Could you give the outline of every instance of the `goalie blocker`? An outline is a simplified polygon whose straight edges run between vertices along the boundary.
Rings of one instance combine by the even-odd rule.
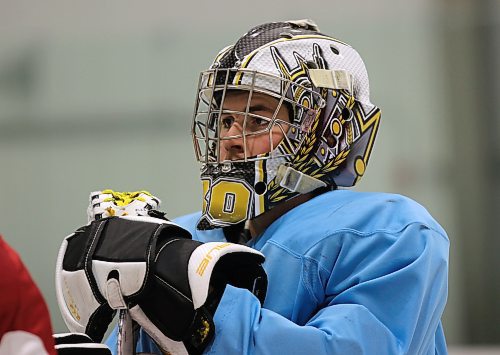
[[[205,244],[191,239],[190,233],[170,221],[151,217],[137,216],[121,216],[101,219],[79,229],[64,240],[60,249],[56,269],[56,289],[59,306],[64,320],[70,331],[87,334],[95,341],[100,342],[117,309],[128,309],[131,317],[152,337],[163,350],[176,354],[200,354],[214,335],[213,317],[226,284],[248,289],[263,302],[267,287],[267,278],[262,267],[264,257],[260,252],[245,246],[229,243],[214,242]]]

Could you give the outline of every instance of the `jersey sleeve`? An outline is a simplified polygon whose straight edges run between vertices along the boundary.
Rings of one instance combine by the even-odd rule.
[[[445,344],[435,344],[435,334],[440,331],[440,318],[445,305],[447,291],[448,239],[423,225],[413,224],[396,233],[378,232],[368,235],[353,235],[343,236],[342,247],[329,264],[325,263],[319,268],[325,293],[324,302],[306,324],[299,325],[272,311],[261,307],[257,299],[248,291],[227,286],[215,315],[216,335],[206,354],[332,354],[420,353],[425,354],[446,353]],[[320,243],[316,248],[324,248],[323,252],[328,252],[327,243]]]
[[[29,354],[56,354],[52,333],[52,329],[48,309],[42,295],[30,275],[27,269],[15,251],[0,237],[0,289],[2,293],[0,304],[0,336],[1,340],[0,347],[0,353],[4,353]],[[15,352],[9,352],[9,348],[15,350]]]

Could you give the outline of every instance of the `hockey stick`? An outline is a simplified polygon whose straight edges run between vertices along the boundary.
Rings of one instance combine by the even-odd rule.
[[[117,355],[136,355],[136,349],[133,331],[133,322],[131,318],[127,309],[120,309],[118,315],[118,325],[117,348]]]

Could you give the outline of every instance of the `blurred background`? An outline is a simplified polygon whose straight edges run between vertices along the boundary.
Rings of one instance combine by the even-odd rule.
[[[500,215],[500,0],[416,0],[342,1],[256,0],[246,3],[222,0],[203,1],[134,1],[0,0],[0,233],[20,253],[47,300],[56,331],[66,331],[57,306],[54,285],[55,260],[62,238],[85,223],[89,192],[109,188],[126,192],[145,188],[160,197],[170,218],[200,209],[201,188],[189,133],[198,73],[207,68],[216,53],[256,24],[279,20],[310,18],[317,22],[321,31],[351,44],[363,56],[370,76],[372,101],[382,109],[382,122],[368,172],[356,189],[401,193],[419,201],[446,228],[451,241],[449,299],[444,318],[445,333],[450,346],[471,345],[490,346],[500,343],[500,244],[497,225]]]

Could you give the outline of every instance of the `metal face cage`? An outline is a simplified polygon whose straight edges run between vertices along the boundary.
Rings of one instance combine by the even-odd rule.
[[[294,156],[311,127],[311,123],[325,103],[320,94],[314,90],[309,83],[299,84],[290,80],[269,74],[247,69],[216,69],[201,72],[199,79],[192,128],[192,134],[196,157],[198,161],[207,164],[218,164],[228,160],[235,162],[244,162],[283,156],[288,157]],[[225,158],[221,152],[224,144],[230,140],[240,140],[243,152],[237,157]],[[265,153],[253,154],[248,145],[250,140],[263,136],[267,136],[264,140],[268,145],[269,149]],[[274,99],[266,102],[275,102],[262,110],[257,110],[252,105],[253,99],[263,94]],[[246,98],[242,105],[235,107],[229,98],[236,93]],[[282,106],[286,107],[288,114],[288,118],[278,117]],[[237,125],[237,129],[229,131],[231,124]],[[276,143],[275,135],[282,138]]]

